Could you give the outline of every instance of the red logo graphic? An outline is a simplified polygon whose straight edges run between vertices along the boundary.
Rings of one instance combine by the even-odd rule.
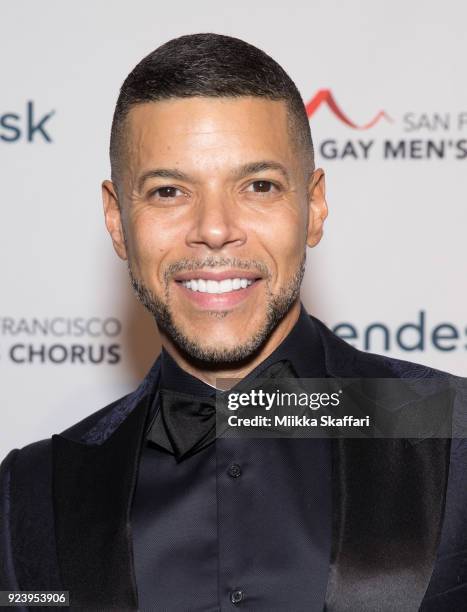
[[[310,118],[322,104],[326,104],[333,114],[346,125],[351,128],[361,130],[369,129],[378,123],[382,118],[392,123],[392,120],[385,111],[379,111],[373,119],[364,125],[358,125],[349,119],[339,107],[336,102],[331,91],[332,90],[324,89],[318,91],[314,97],[306,105],[307,116]]]

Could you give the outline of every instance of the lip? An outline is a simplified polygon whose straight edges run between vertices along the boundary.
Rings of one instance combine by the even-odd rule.
[[[200,275],[196,276],[192,275],[183,280],[202,278],[209,280],[223,280],[226,278],[252,278],[255,282],[243,289],[240,289],[220,294],[212,294],[195,291],[187,288],[180,282],[176,282],[175,285],[185,298],[189,300],[194,305],[203,310],[228,310],[233,308],[247,299],[255,292],[261,283],[261,279],[256,276],[252,277],[243,276],[235,276],[229,271],[226,275],[222,276],[218,275],[214,277],[210,276]]]

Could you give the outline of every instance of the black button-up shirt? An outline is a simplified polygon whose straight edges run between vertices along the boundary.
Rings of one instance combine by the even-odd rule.
[[[331,468],[330,445],[328,440],[272,438],[257,439],[219,438],[194,454],[176,461],[156,405],[151,436],[157,443],[148,440],[143,449],[131,517],[134,559],[140,611],[201,612],[239,609],[257,612],[319,611],[323,609],[328,574],[331,536]],[[318,331],[302,306],[299,319],[289,334],[270,356],[248,375],[247,379],[259,377],[264,369],[281,359],[289,359],[300,378],[325,377],[324,358]],[[216,389],[183,371],[164,349],[161,356],[160,387],[194,394],[200,397],[212,396]]]

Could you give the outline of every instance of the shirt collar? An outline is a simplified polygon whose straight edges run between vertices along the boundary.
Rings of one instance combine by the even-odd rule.
[[[177,363],[166,350],[162,347],[161,356],[161,363],[160,386],[162,388],[194,395],[201,397],[208,397],[215,394],[216,390],[215,388],[189,373],[179,366]]]

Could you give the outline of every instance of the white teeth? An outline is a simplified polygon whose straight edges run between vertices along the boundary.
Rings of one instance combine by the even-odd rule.
[[[231,279],[225,279],[219,282],[220,291],[221,293],[233,291],[233,280]]]
[[[216,281],[211,280],[207,280],[206,284],[206,288],[205,292],[215,294],[219,293],[219,283]]]
[[[207,280],[199,278],[181,282],[185,287],[193,291],[198,291],[203,293],[218,294],[229,292],[236,290],[245,288],[253,283],[253,279],[237,278],[225,279],[221,281],[211,280],[212,279]]]

